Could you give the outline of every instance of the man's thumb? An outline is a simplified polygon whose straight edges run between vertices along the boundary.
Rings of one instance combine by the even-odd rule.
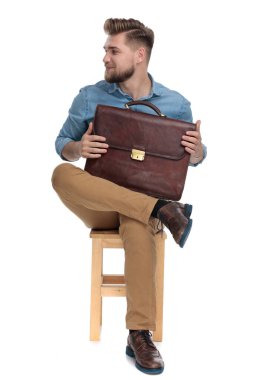
[[[92,134],[93,129],[93,125],[91,121],[89,124],[88,130],[87,128],[86,134],[90,135],[91,134]]]
[[[199,120],[197,120],[196,125],[196,131],[198,131],[199,133],[200,129],[201,121]]]

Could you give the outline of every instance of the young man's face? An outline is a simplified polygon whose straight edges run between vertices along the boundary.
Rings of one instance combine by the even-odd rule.
[[[105,51],[105,55],[103,59],[106,68],[105,73],[105,80],[111,83],[120,83],[125,81],[129,79],[134,73],[137,60],[137,50],[135,50],[129,45],[125,43],[125,33],[121,33],[116,35],[111,36],[109,35],[107,39],[104,47]]]

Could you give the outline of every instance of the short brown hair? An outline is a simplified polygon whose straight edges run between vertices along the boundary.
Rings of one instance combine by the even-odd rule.
[[[148,56],[148,60],[149,60],[154,42],[154,32],[149,28],[139,21],[131,18],[129,19],[110,18],[105,21],[104,26],[104,31],[109,35],[113,35],[121,33],[126,32],[126,42],[132,43],[143,44],[147,49]]]

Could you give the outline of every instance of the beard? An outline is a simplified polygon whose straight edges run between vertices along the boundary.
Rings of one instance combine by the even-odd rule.
[[[116,72],[114,71],[110,72],[105,71],[105,75],[104,76],[106,81],[110,83],[120,83],[125,81],[131,78],[135,70],[133,65],[132,67],[124,71],[120,72]]]

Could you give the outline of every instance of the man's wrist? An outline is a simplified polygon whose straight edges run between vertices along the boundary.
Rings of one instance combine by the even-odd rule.
[[[72,141],[68,143],[67,143],[63,149],[62,152],[62,157],[67,160],[70,161],[76,161],[80,159],[81,157],[81,141]]]
[[[196,156],[191,156],[190,161],[190,163],[195,164],[196,164],[202,161],[204,157],[203,158],[203,153],[202,155]]]
[[[76,158],[77,160],[81,158],[82,154],[81,156],[81,150],[82,144],[81,146],[81,141],[77,141],[76,143],[75,141],[75,152]]]
[[[205,145],[203,144],[202,143],[202,147],[201,151],[194,156],[195,155],[191,155],[190,160],[189,162],[191,166],[196,166],[204,161],[206,157],[207,153],[207,149]]]

